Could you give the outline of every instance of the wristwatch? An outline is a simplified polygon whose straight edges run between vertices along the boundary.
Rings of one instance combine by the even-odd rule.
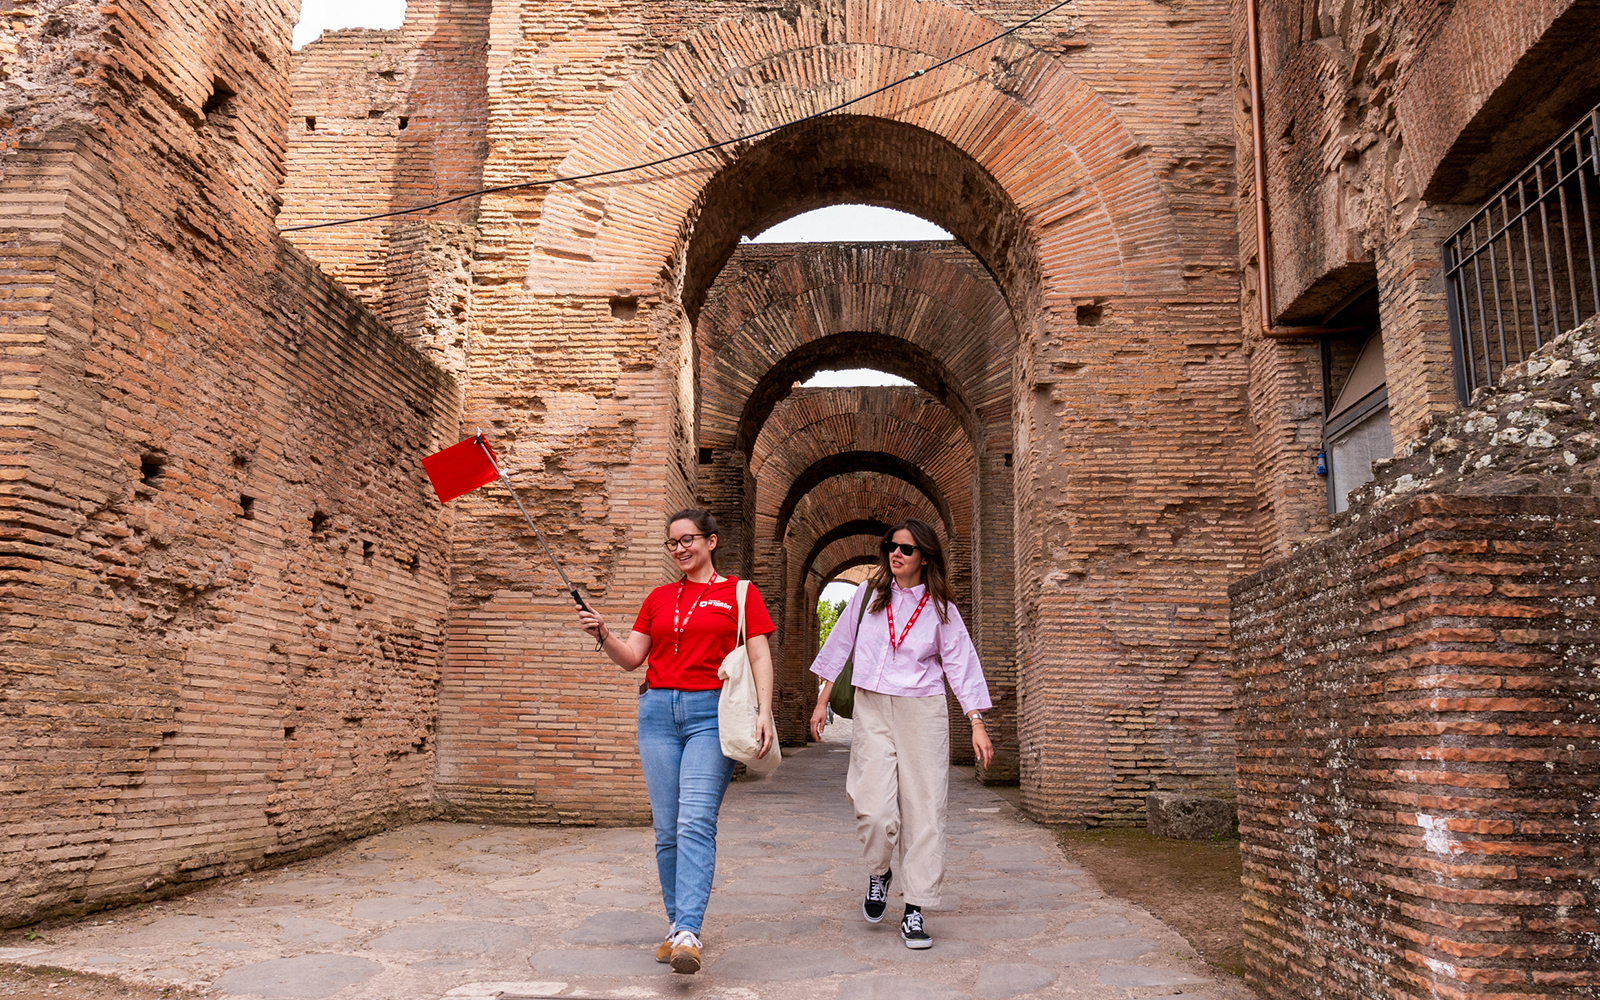
[[[980,712],[973,712],[968,715],[969,722],[980,723],[984,721],[984,713]]]

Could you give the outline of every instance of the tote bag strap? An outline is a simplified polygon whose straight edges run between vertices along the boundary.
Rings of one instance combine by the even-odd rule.
[[[736,637],[736,647],[745,644],[747,640],[746,631],[746,598],[748,589],[750,585],[748,580],[739,580],[736,585],[736,599],[738,611],[738,621]]]
[[[856,644],[859,638],[859,633],[867,607],[870,602],[874,589],[870,580],[864,582],[862,586],[864,591],[858,610],[858,617],[853,637],[850,657],[853,659]]]

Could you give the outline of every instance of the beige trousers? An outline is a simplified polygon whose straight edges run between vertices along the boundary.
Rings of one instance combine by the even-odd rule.
[[[894,696],[857,689],[854,702],[852,743],[846,790],[853,804],[870,874],[881,874],[895,867],[894,884],[902,888],[907,904],[936,908],[940,902],[944,867],[950,745],[948,713],[944,694],[923,698]],[[893,864],[897,847],[902,858],[898,867]]]

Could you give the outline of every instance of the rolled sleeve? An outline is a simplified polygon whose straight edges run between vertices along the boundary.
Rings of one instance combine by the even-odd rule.
[[[827,638],[811,666],[810,670],[825,681],[832,682],[836,680],[853,650],[860,606],[868,586],[863,583],[857,589],[841,612]]]
[[[986,711],[993,707],[977,653],[958,610],[953,605],[949,607],[950,621],[939,626],[939,653],[946,679],[961,706],[964,715],[979,711]]]

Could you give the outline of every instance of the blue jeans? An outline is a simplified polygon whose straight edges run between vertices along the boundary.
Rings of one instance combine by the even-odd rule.
[[[736,763],[721,753],[717,717],[719,691],[684,691],[652,688],[639,698],[638,741],[653,816],[658,872],[666,914],[677,930],[700,931],[714,875],[718,812]]]

